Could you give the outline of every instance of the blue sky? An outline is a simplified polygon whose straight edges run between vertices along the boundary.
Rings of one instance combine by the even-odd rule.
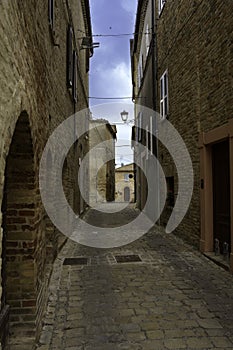
[[[94,55],[91,60],[90,81],[90,96],[112,97],[131,96],[132,92],[131,84],[130,65],[130,61],[129,40],[134,36],[124,36],[122,37],[95,37],[92,39],[96,42],[100,42],[100,47],[95,50]],[[136,12],[137,0],[90,0],[93,35],[99,34],[104,35],[113,35],[118,34],[133,33],[134,29]],[[90,105],[106,102],[106,101],[90,100]]]
[[[110,37],[94,36],[93,41],[100,43],[100,47],[94,50],[94,55],[91,59],[90,78],[90,90],[89,95],[92,97],[118,97],[131,96],[132,94],[129,39],[133,38],[133,35],[126,35],[128,36]],[[135,21],[137,5],[137,0],[90,0],[92,27],[93,35],[108,35],[129,34],[134,32]],[[118,147],[123,144],[130,144],[131,127],[118,125],[118,137],[116,163],[119,165],[122,162],[127,163],[132,161],[132,150],[128,147]],[[91,110],[93,110],[94,117],[105,118],[112,122],[121,121],[119,112],[114,114],[113,110],[118,110],[109,106],[109,112],[106,112],[106,105],[104,111],[108,115],[96,115],[94,105],[105,104],[113,102],[122,103],[121,110],[125,109],[130,111],[129,119],[133,119],[132,104],[131,99],[127,100],[98,100],[90,99]]]

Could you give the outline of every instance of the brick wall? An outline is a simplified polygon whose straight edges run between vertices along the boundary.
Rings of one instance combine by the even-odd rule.
[[[189,241],[197,245],[199,244],[200,228],[200,200],[199,196],[200,180],[198,137],[200,132],[210,130],[227,122],[232,116],[233,109],[232,80],[232,18],[233,2],[229,0],[224,1],[200,0],[196,1],[188,0],[177,1],[166,1],[164,8],[157,20],[158,80],[166,69],[168,69],[169,115],[169,120],[176,128],[184,139],[192,159],[194,171],[194,190],[191,205],[184,219],[176,231]],[[164,148],[160,146],[160,161],[167,176],[177,176],[172,161]],[[166,209],[163,216],[163,222],[167,220],[170,209]],[[157,96],[157,109],[159,112],[159,96]],[[175,185],[175,192],[177,192],[178,184],[176,178]]]
[[[7,265],[2,265],[2,272],[6,273],[6,286],[4,287],[4,275],[2,279],[3,291],[1,309],[4,302],[11,307],[10,326],[11,340],[15,345],[19,342],[26,341],[27,337],[31,338],[28,343],[32,344],[41,326],[41,319],[46,301],[48,278],[51,270],[50,265],[57,251],[58,234],[47,218],[40,198],[38,173],[40,157],[48,137],[57,125],[73,113],[88,106],[87,94],[88,88],[88,74],[86,70],[86,54],[85,50],[80,51],[80,30],[87,33],[87,26],[83,15],[84,1],[78,1],[78,6],[75,1],[66,2],[59,0],[55,0],[55,15],[53,29],[48,23],[48,2],[43,0],[27,2],[3,0],[0,5],[0,83],[1,87],[0,102],[0,128],[1,132],[0,155],[0,202],[6,199],[6,210],[0,216],[5,218],[5,227],[2,222],[1,238],[4,232],[6,239],[6,247],[3,251],[2,258],[7,259]],[[71,90],[67,88],[66,75],[66,44],[68,23],[74,26],[74,40],[73,44],[77,51],[79,66],[77,86],[78,92],[78,100],[76,106],[72,98]],[[65,182],[67,187],[66,195],[72,204],[75,196],[73,191],[74,175],[72,168],[74,161],[74,151],[67,156],[68,178]],[[82,138],[77,146],[76,161],[79,156],[79,148]],[[79,206],[76,202],[77,211]]]

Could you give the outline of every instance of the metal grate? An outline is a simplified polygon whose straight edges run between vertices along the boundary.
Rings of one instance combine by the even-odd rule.
[[[115,256],[115,260],[116,258],[117,263],[121,263],[136,262],[140,262],[142,261],[140,257],[137,255],[117,255],[119,256]]]
[[[82,257],[78,257],[76,258],[65,258],[64,263],[63,261],[63,265],[87,265],[88,261],[88,258]]]

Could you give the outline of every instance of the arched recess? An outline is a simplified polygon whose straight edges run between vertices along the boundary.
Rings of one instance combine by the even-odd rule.
[[[10,334],[15,336],[27,334],[29,329],[31,337],[35,333],[37,297],[38,281],[36,270],[38,270],[38,256],[37,245],[39,240],[38,233],[40,218],[38,211],[38,190],[35,179],[34,157],[32,140],[28,116],[26,112],[22,112],[17,121],[6,161],[4,192],[2,206],[2,214],[3,218],[2,223],[4,248],[2,251],[2,259],[3,263],[2,268],[2,303],[10,305]]]

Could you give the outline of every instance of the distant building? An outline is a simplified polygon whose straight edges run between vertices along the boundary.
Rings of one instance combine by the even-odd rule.
[[[116,185],[115,196],[115,202],[134,202],[135,198],[134,190],[135,192],[134,183],[134,164],[132,163],[130,164],[124,165],[118,168],[116,168],[115,173],[115,181]]]
[[[90,120],[89,143],[90,150],[89,161],[89,174],[90,178],[89,191],[89,199],[90,205],[96,203],[104,202],[109,201],[114,201],[115,197],[115,146],[117,130],[115,125],[111,125],[107,120],[100,119]]]

